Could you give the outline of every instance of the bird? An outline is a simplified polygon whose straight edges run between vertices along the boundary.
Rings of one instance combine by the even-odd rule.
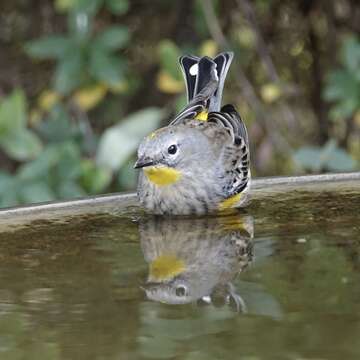
[[[141,248],[145,259],[149,267],[146,283],[142,287],[148,299],[169,304],[204,303],[208,304],[215,303],[227,304],[231,299],[238,309],[243,308],[241,297],[237,294],[232,282],[237,276],[241,272],[249,266],[253,259],[253,243],[254,231],[253,218],[248,215],[240,215],[236,214],[217,218],[205,217],[176,217],[170,218],[158,216],[142,218],[139,223],[139,231]]]
[[[245,206],[248,201],[251,176],[249,142],[246,126],[233,105],[229,104],[221,107],[222,95],[226,76],[233,58],[233,52],[223,52],[212,58],[205,56],[200,58],[192,55],[184,55],[179,60],[186,84],[188,104],[168,125],[153,132],[144,138],[138,147],[137,160],[133,168],[140,169],[138,181],[137,193],[141,205],[153,214],[162,215],[203,215]]]

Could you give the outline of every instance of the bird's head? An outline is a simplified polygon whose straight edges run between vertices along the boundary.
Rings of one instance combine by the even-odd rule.
[[[180,125],[178,126],[171,126],[162,128],[152,133],[143,139],[138,150],[138,158],[134,167],[143,169],[145,174],[150,181],[158,185],[168,185],[176,182],[181,179],[183,175],[195,174],[199,167],[209,156],[209,143],[206,137],[197,129]],[[207,153],[206,158],[203,153]]]

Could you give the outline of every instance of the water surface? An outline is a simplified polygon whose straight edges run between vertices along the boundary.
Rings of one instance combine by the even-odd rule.
[[[66,211],[60,218],[6,226],[2,225],[0,237],[0,359],[286,359],[360,359],[360,183],[354,181],[322,184],[312,188],[303,187],[275,193],[265,188],[244,211],[227,216],[203,218],[165,219],[148,216],[134,206],[117,211],[105,211],[103,207],[66,216]],[[111,209],[123,207],[118,204]]]

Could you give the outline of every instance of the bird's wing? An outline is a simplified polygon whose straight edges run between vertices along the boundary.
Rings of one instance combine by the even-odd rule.
[[[232,105],[226,105],[221,110],[221,112],[209,112],[208,123],[214,123],[218,126],[226,129],[230,135],[232,140],[231,142],[223,147],[222,155],[220,160],[222,163],[226,175],[229,179],[224,190],[228,197],[235,195],[243,191],[247,187],[250,176],[250,170],[249,166],[250,162],[249,144],[247,130],[240,116]]]

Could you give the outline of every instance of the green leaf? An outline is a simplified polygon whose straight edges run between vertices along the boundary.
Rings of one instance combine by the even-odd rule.
[[[122,79],[122,73],[124,66],[123,62],[118,58],[110,54],[99,47],[97,47],[92,50],[91,54],[90,63],[90,71],[93,77],[98,80],[106,83],[110,85],[117,85]]]
[[[322,147],[304,147],[298,150],[294,155],[294,161],[298,163],[302,167],[310,170],[314,172],[317,171],[317,172],[323,169],[334,171],[345,171],[354,170],[356,163],[347,152],[342,149],[338,148],[335,140],[331,139]]]
[[[0,104],[0,138],[3,136],[7,136],[8,132],[15,131],[24,127],[26,123],[26,101],[24,93],[20,90],[15,90],[9,96],[2,100]]]
[[[101,6],[102,6],[103,0],[77,0],[75,7],[74,7],[77,12],[83,12],[90,15],[95,15],[98,11]]]
[[[77,4],[78,0],[55,0],[55,9],[60,12],[65,12],[73,9]]]
[[[84,191],[75,181],[69,180],[70,181],[61,182],[57,192],[59,197],[63,199],[65,199],[76,198],[85,196],[86,194]]]
[[[133,167],[135,160],[131,158],[130,161],[128,161],[123,165],[119,171],[118,178],[118,182],[122,190],[134,190],[136,187],[137,175]]]
[[[23,92],[19,90],[15,90],[12,94],[3,100],[0,105],[0,144],[4,150],[11,158],[22,161],[33,158],[38,155],[42,148],[41,143],[37,136],[32,132],[25,128],[26,122],[26,100]]]
[[[341,119],[345,119],[352,116],[352,114],[356,111],[359,106],[359,104],[357,100],[353,98],[349,98],[340,102],[336,105],[332,107],[329,114],[331,119],[335,121]]]
[[[40,181],[38,182],[30,183],[26,183],[22,188],[19,195],[23,203],[32,203],[50,201],[55,199],[56,197],[54,193],[49,186],[45,181]]]
[[[59,156],[57,166],[58,179],[62,181],[65,180],[71,180],[76,179],[80,176],[81,172],[80,163],[81,165],[81,157],[79,148],[76,143],[71,142],[67,142],[58,146],[58,150]]]
[[[18,130],[14,132],[9,133],[5,138],[0,139],[0,143],[3,148],[8,155],[12,158],[17,160],[22,161],[34,158],[40,153],[42,149],[42,145],[38,137],[32,132],[24,128],[25,129]]]
[[[330,111],[330,116],[333,120],[344,119],[352,116],[360,107],[360,83],[352,73],[346,70],[338,70],[331,73],[328,78],[326,87],[322,97],[326,100],[335,102]]]
[[[85,64],[85,62],[80,52],[75,52],[72,54],[68,54],[58,65],[56,69],[55,76],[55,87],[58,92],[65,94],[67,94],[77,86],[79,85],[82,79],[83,71]]]
[[[107,129],[100,139],[99,145],[96,158],[99,165],[115,170],[119,169],[137,148],[142,138],[158,127],[164,115],[164,111],[157,108],[146,108],[130,115],[120,123]]]
[[[170,40],[164,40],[160,42],[158,49],[160,61],[163,69],[168,73],[175,79],[182,80],[182,76],[180,68],[178,65],[178,60],[180,56],[180,51],[178,47]]]
[[[86,11],[78,10],[74,11],[71,11],[68,16],[68,27],[71,37],[75,43],[77,43],[79,47],[87,46],[90,40],[93,27],[93,18],[92,14]]]
[[[51,168],[53,166],[57,163],[59,156],[58,147],[51,145],[46,147],[36,159],[21,166],[18,171],[18,178],[22,181],[28,181],[48,176]]]
[[[354,95],[358,93],[358,85],[352,74],[344,70],[333,71],[329,76],[328,81],[328,85],[325,90],[324,95],[325,100],[331,101],[345,99],[349,97],[353,97]]]
[[[322,165],[321,156],[321,151],[320,149],[316,147],[307,146],[301,148],[294,153],[293,157],[294,161],[300,166],[303,168],[308,169],[315,172],[316,171],[320,171]]]
[[[324,145],[321,156],[324,165],[328,170],[339,171],[349,171],[355,169],[355,162],[348,153],[342,149],[338,148],[335,140],[331,139]]]
[[[115,14],[117,15],[121,15],[126,13],[128,11],[129,5],[129,1],[127,0],[106,0],[106,4],[110,11]]]
[[[360,69],[360,41],[355,37],[350,37],[349,39],[345,41],[341,51],[342,59],[343,63],[347,68],[350,72],[358,72]]]
[[[53,107],[48,117],[45,121],[41,122],[37,130],[40,134],[40,136],[44,137],[48,141],[52,143],[60,143],[69,140],[75,136],[76,130],[73,125],[70,121],[69,116],[66,111],[64,107],[60,105]]]
[[[10,173],[4,171],[0,171],[0,197],[2,193],[6,193],[13,180],[13,176],[9,174]]]
[[[348,153],[341,149],[335,149],[337,150],[333,152],[330,162],[329,160],[326,167],[330,170],[339,171],[349,171],[354,170],[356,166],[356,162],[355,161]]]
[[[49,36],[42,38],[28,42],[25,47],[25,50],[29,56],[38,59],[55,59],[62,58],[65,54],[71,44],[72,43],[70,39],[64,36]]]
[[[114,50],[119,49],[125,46],[129,39],[129,33],[128,29],[124,26],[113,26],[108,28],[97,36],[95,40],[98,45],[110,50]]]
[[[91,160],[83,160],[81,164],[81,172],[82,170],[81,181],[82,187],[89,193],[94,194],[99,193],[102,191],[110,184],[112,176],[111,171],[105,168],[99,167]]]
[[[4,194],[0,194],[0,206],[3,207],[8,207],[18,205],[20,202],[18,196],[17,189],[17,185],[15,180],[12,185],[8,188],[8,191],[3,193]]]
[[[10,175],[8,172],[4,171],[0,171],[0,207],[7,207],[16,205],[19,203],[17,195],[18,182],[16,176]]]

